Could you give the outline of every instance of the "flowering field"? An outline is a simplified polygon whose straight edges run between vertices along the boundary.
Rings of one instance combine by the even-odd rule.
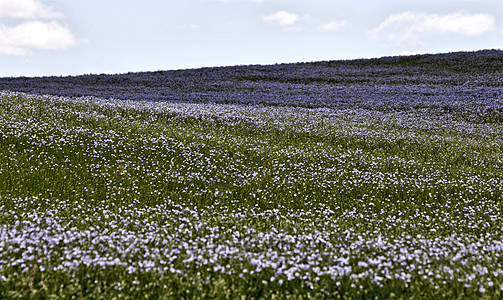
[[[83,89],[78,92],[92,96],[26,94],[5,90],[14,79],[0,79],[0,84],[0,136],[0,298],[88,297],[93,298],[251,298],[348,298],[493,299],[503,295],[503,90],[498,73],[482,60],[481,69],[490,68],[486,74],[464,74],[444,68],[438,77],[419,78],[420,72],[399,83],[382,76],[384,82],[319,81],[294,82],[245,73],[237,89],[229,82],[228,100],[220,78],[214,94],[185,95],[184,101],[158,101],[159,94],[147,93],[145,101],[123,95],[118,82],[114,88],[120,100],[94,97],[97,90]],[[56,77],[49,88],[61,95]],[[27,89],[26,79],[19,79],[19,90]],[[257,101],[247,98],[246,86]],[[316,78],[314,72],[301,78]],[[503,63],[501,52],[496,58]]]

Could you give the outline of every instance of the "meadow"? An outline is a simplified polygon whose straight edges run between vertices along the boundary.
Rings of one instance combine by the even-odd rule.
[[[129,299],[389,299],[503,299],[503,90],[499,66],[503,65],[502,52],[488,52],[360,61],[260,67],[237,67],[137,74],[42,78],[0,79],[0,297],[4,299],[111,298]],[[151,91],[131,86],[133,81],[153,86]],[[462,56],[476,57],[464,69]],[[200,84],[184,85],[204,73]],[[170,84],[162,87],[162,75]],[[102,76],[107,84],[99,85]],[[89,86],[74,84],[85,81]]]

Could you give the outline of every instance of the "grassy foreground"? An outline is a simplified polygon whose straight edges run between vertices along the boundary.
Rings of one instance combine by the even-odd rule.
[[[349,109],[250,106],[242,105],[149,103],[49,96],[35,96],[12,92],[0,92],[0,298],[119,298],[320,299],[329,298],[384,299],[388,298],[441,299],[501,298],[503,291],[503,125],[496,120],[465,118],[471,112],[451,110],[426,113],[424,107],[407,107],[395,112],[359,108]]]

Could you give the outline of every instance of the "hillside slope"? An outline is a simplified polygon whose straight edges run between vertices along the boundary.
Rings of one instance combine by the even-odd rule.
[[[488,106],[488,100],[493,106],[494,100],[503,100],[503,50],[485,50],[474,52],[460,52],[445,54],[423,55],[342,61],[331,61],[290,64],[238,66],[120,74],[116,75],[90,75],[59,77],[20,78],[0,78],[0,90],[10,90],[41,94],[48,94],[66,96],[91,96],[142,101],[171,101],[175,102],[253,104],[281,106],[324,107],[341,108],[354,107],[400,110],[411,107],[452,106],[461,101],[464,105]]]

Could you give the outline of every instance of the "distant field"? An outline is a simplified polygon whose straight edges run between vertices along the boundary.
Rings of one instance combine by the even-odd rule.
[[[249,66],[133,74],[38,78],[0,78],[0,298],[117,298],[320,299],[385,299],[389,298],[440,299],[503,298],[503,55],[501,51],[478,52],[354,61],[270,66]]]

